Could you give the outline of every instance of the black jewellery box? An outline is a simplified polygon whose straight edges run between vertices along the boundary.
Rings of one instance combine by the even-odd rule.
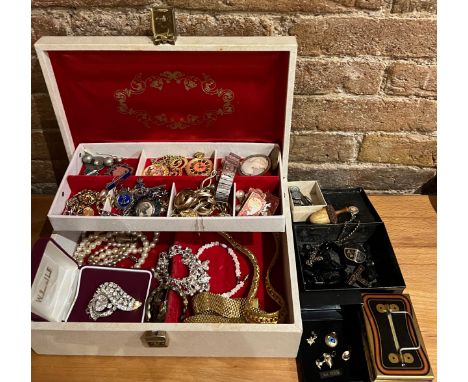
[[[337,210],[345,207],[354,206],[359,209],[356,220],[348,224],[349,214],[339,215],[337,224],[327,224],[293,223],[293,227],[301,309],[319,309],[331,305],[338,305],[361,304],[361,293],[381,292],[388,293],[401,293],[405,288],[405,283],[389,238],[384,224],[362,188],[349,188],[347,189],[323,189],[322,192],[327,203],[333,206]],[[322,280],[315,270],[318,263],[314,263],[312,267],[307,265],[310,258],[311,250],[325,242],[338,243],[341,238],[345,238],[344,243],[338,248],[332,244],[330,250],[333,264],[340,263],[340,277],[332,281]],[[366,261],[361,264],[343,260],[342,253],[340,259],[338,252],[346,247],[363,249],[367,256]],[[350,277],[357,272],[360,279],[355,282],[351,282]],[[358,269],[360,265],[364,269],[361,275]]]
[[[417,363],[400,365],[399,349],[406,358],[408,351],[398,344],[398,338],[409,347],[422,345],[420,352],[412,350],[414,359],[418,360],[418,353],[425,361],[424,366],[430,369],[418,328],[414,330],[407,336],[405,330],[413,325],[416,320],[411,305],[404,306],[398,301],[407,299],[401,294],[405,288],[404,280],[384,224],[362,188],[341,189],[321,189],[326,203],[333,206],[336,210],[351,206],[357,207],[360,211],[351,223],[349,214],[340,215],[336,224],[293,223],[293,227],[303,329],[297,360],[298,374],[302,382],[315,381],[376,381],[384,379],[404,380],[406,372],[410,378],[431,380],[431,372],[414,368]],[[375,322],[381,326],[373,331],[387,333],[381,337],[373,335],[372,315],[365,312],[370,309],[362,302],[369,300],[364,296],[373,296],[374,300],[383,299],[378,303],[374,303]],[[337,268],[336,278],[321,277],[320,272],[325,273],[330,270],[319,263],[323,261],[319,255]],[[358,248],[362,251],[357,262],[349,261],[348,255],[344,254],[345,248]],[[384,371],[379,374],[379,357],[391,367]],[[374,350],[382,349],[382,343],[386,351],[379,353]],[[401,310],[395,313],[391,310]]]

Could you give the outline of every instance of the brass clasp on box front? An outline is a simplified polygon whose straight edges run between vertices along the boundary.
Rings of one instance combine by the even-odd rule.
[[[152,23],[152,27],[154,42],[155,45],[166,44],[170,44],[174,45],[176,38],[176,29],[175,16],[173,8],[151,8]]]
[[[144,344],[149,347],[168,347],[168,340],[167,333],[164,331],[145,331],[141,339]]]

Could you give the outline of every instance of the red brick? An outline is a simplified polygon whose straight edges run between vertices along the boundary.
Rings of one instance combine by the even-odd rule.
[[[436,13],[437,7],[437,0],[393,0],[391,12],[394,13],[420,12]]]
[[[214,16],[205,14],[199,14],[179,13],[176,17],[178,31],[181,35],[212,36],[259,36],[280,35],[285,33],[281,24],[282,18],[278,16],[254,15],[233,15],[223,14]]]
[[[41,93],[41,94],[32,94],[31,105],[32,129],[46,130],[51,129],[58,128],[58,126],[49,95]]]
[[[147,0],[82,0],[32,0],[32,6],[35,7],[94,7],[98,6],[101,7],[124,6],[122,7],[129,6],[127,7],[146,5],[158,5],[157,3],[161,3],[159,5],[163,5],[165,3],[161,1]]]
[[[400,57],[436,57],[436,22],[432,19],[377,19],[365,17],[327,17],[329,18],[303,19],[290,28],[290,34],[298,36],[299,54],[317,56],[321,55],[338,56],[353,56],[366,55]]]
[[[63,142],[62,137],[59,130],[48,130],[46,131],[33,131],[31,137],[31,159],[44,160],[61,160],[66,161],[67,157]]]
[[[315,14],[344,13],[352,12],[357,9],[374,10],[380,10],[385,0],[289,0],[278,0],[274,1],[268,0],[223,0],[219,1],[205,0],[167,0],[168,4],[177,8],[188,9],[218,11],[251,11],[274,12],[306,12]]]
[[[110,8],[104,9],[87,9],[85,8],[74,11],[71,21],[71,28],[74,35],[131,35],[152,35],[150,20],[150,16],[148,10],[136,9],[114,9]]]
[[[385,87],[385,92],[392,95],[417,96],[424,96],[435,97],[437,90],[437,78],[436,65],[422,65],[411,63],[395,63],[390,66],[387,71],[387,81]]]
[[[378,134],[371,134],[364,137],[358,159],[359,161],[364,162],[388,163],[393,164],[411,165],[423,167],[435,167],[436,161],[436,139],[433,137],[429,137],[411,134],[406,136]]]
[[[334,164],[326,165],[306,165],[298,163],[290,163],[288,180],[318,180],[322,188],[331,187],[362,187],[367,190],[382,191],[395,190],[393,191],[421,192],[421,188],[435,177],[435,169],[420,169],[412,167],[396,166],[389,167],[382,165],[339,165]]]
[[[293,112],[293,130],[347,131],[380,131],[389,132],[412,131],[431,132],[436,130],[436,101],[424,99],[410,99],[406,100],[387,98],[346,98],[310,97],[295,97]]]
[[[63,177],[67,167],[68,163],[67,161],[56,161],[32,160],[31,163],[31,183],[59,183]]]
[[[53,195],[56,193],[57,189],[58,188],[57,183],[35,183],[31,184],[31,193],[34,194],[48,194]]]
[[[43,36],[67,35],[71,34],[70,27],[70,14],[65,10],[34,10],[33,8],[31,16],[31,37],[33,43]]]
[[[36,55],[34,53],[31,58],[31,89],[32,93],[46,93],[47,91],[46,83],[45,82],[40,65]]]
[[[306,59],[299,59],[297,63],[295,94],[325,94],[336,93],[365,94],[377,94],[379,90],[382,79],[384,65],[381,63],[376,63],[349,61],[339,61]]]
[[[305,135],[291,135],[290,157],[289,160],[293,162],[303,162],[307,163],[322,162],[345,162],[355,159],[357,148],[357,143],[354,137],[347,135],[342,135],[322,133],[316,133]]]

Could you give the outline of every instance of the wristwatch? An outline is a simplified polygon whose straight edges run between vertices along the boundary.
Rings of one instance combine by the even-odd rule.
[[[241,159],[242,158],[232,152],[227,156],[225,157],[219,181],[218,182],[215,194],[215,198],[217,202],[222,203],[228,203],[229,197],[233,183],[235,175],[239,166]]]

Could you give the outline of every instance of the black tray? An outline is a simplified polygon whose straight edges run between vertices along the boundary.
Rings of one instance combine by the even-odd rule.
[[[332,189],[322,189],[322,193],[327,204],[331,204],[335,209],[339,209],[353,205],[359,209],[359,219],[362,223],[383,222],[364,191],[362,188],[334,188]],[[343,222],[349,218],[348,214],[343,214],[338,217],[338,223]]]
[[[370,380],[363,346],[361,305],[349,305],[330,310],[314,311],[302,310],[303,331],[297,359],[298,374],[300,382],[369,382]],[[322,357],[323,352],[331,353],[333,350],[336,354],[333,360],[333,366],[331,370],[325,364],[320,371],[316,365],[315,360]],[[325,346],[324,336],[333,331],[337,333],[338,343],[334,349]],[[317,338],[312,346],[307,343],[312,331],[317,334]],[[351,358],[346,362],[341,359],[344,350],[350,350]]]
[[[352,304],[357,304],[361,302],[361,293],[401,293],[405,288],[405,283],[388,235],[384,223],[374,222],[376,223],[361,223],[352,237],[352,241],[365,244],[369,254],[374,261],[378,284],[371,287],[357,287],[345,286],[311,287],[306,285],[303,269],[305,265],[305,260],[302,255],[304,245],[336,240],[342,229],[344,224],[315,225],[308,223],[294,223],[293,227],[301,307],[303,309],[321,309],[328,306]]]

